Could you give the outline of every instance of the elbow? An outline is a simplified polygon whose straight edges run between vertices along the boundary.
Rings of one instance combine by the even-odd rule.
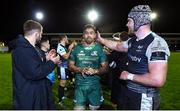
[[[164,86],[165,82],[165,80],[154,80],[154,85],[155,87],[160,88]]]
[[[63,58],[67,60],[68,58],[68,56],[64,56]]]
[[[74,72],[74,67],[73,66],[69,66],[69,70],[72,72]]]

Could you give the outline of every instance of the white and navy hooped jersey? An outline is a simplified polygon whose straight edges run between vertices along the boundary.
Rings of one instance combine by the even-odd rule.
[[[61,59],[61,63],[57,65],[60,67],[64,67],[67,68],[68,66],[68,60],[64,59],[62,56],[67,53],[67,48],[61,44],[59,43],[57,47],[57,53],[60,55]]]
[[[170,57],[170,52],[167,44],[165,40],[156,34],[152,32],[148,36],[141,40],[137,40],[137,38],[132,38],[127,41],[128,49],[128,70],[130,73],[142,75],[149,72],[148,65],[151,62],[167,62],[169,55]],[[128,81],[128,88],[129,88],[136,91],[137,92],[146,92],[147,89],[151,91],[155,90],[154,88],[141,85],[141,84],[136,83],[132,81]]]
[[[57,47],[57,53],[61,56],[67,53],[67,51],[66,47],[59,43]]]

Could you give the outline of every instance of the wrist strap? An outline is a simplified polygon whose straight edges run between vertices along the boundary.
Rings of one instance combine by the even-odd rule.
[[[127,79],[132,81],[134,76],[134,74],[128,73]]]

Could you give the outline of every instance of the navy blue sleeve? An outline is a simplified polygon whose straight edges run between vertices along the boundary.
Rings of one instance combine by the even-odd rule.
[[[36,80],[44,78],[50,73],[52,72],[55,67],[55,65],[52,61],[42,62],[36,51],[31,48],[23,48],[22,50],[20,47],[14,55],[14,61],[17,68],[25,78],[33,80]]]

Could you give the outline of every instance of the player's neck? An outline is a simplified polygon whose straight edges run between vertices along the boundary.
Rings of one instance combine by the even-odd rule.
[[[140,27],[137,31],[136,33],[135,31],[135,35],[136,35],[138,40],[139,40],[143,39],[153,31],[149,30],[151,29],[147,27]]]
[[[64,46],[66,45],[65,41],[61,41],[60,44]]]

